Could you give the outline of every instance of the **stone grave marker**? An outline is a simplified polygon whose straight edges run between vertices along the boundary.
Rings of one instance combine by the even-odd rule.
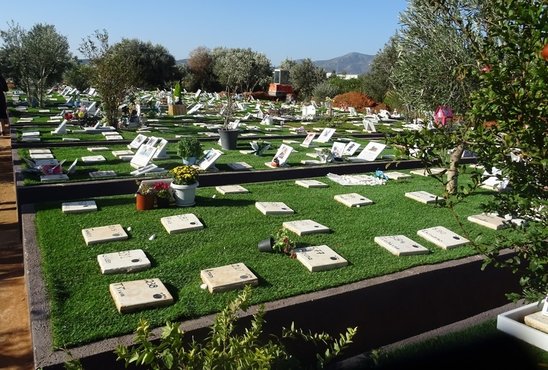
[[[91,152],[103,151],[107,151],[111,149],[110,148],[105,146],[96,146],[94,147],[88,147],[87,150]]]
[[[318,246],[313,246],[295,249],[296,258],[311,272],[323,271],[343,267],[348,265],[348,262],[342,257],[326,245],[320,245]]]
[[[108,274],[123,273],[136,272],[150,268],[151,264],[143,250],[139,249],[130,250],[97,255],[97,258],[102,274]]]
[[[297,180],[296,179],[295,184],[306,188],[321,188],[328,187],[328,184],[322,182],[317,180]]]
[[[334,158],[342,158],[346,145],[344,142],[334,142],[331,149],[331,152]]]
[[[281,215],[292,214],[295,212],[284,203],[282,202],[256,202],[255,205],[258,210],[265,215]]]
[[[470,242],[465,238],[442,226],[438,226],[434,227],[420,230],[417,231],[417,235],[418,235],[432,243],[444,249],[450,249],[458,247]]]
[[[50,149],[29,149],[29,155],[45,154],[52,154]]]
[[[286,162],[294,148],[285,144],[281,144],[279,148],[274,156],[270,162],[265,163],[265,165],[271,168],[276,168],[276,166],[273,166],[272,163],[278,163],[277,167],[282,167],[286,165]]]
[[[65,120],[63,120],[55,130],[51,131],[51,134],[55,135],[56,134],[65,134],[67,133],[66,124],[67,126],[67,121]]]
[[[183,214],[171,216],[163,217],[160,220],[162,224],[168,233],[172,234],[190,231],[203,229],[204,227],[198,218],[198,217],[191,213],[187,214]]]
[[[148,279],[136,280],[110,284],[109,289],[112,297],[119,312],[124,313],[132,312],[145,308],[166,306],[173,302],[173,298],[159,278],[150,278]]]
[[[480,214],[468,216],[468,221],[478,224],[482,226],[487,227],[494,230],[498,230],[503,228],[507,226],[505,222],[505,218],[497,216],[498,215],[482,213]]]
[[[374,203],[373,201],[357,193],[349,193],[347,194],[343,194],[335,195],[334,198],[337,201],[349,207],[359,207],[372,204]]]
[[[417,201],[424,204],[431,204],[441,202],[445,201],[444,200],[443,198],[432,194],[425,191],[415,191],[413,192],[406,192],[405,195],[406,197]]]
[[[303,142],[300,145],[307,148],[314,146],[313,141],[316,135],[316,133],[312,132],[308,133],[307,134],[307,135]]]
[[[138,149],[130,163],[133,168],[138,169],[145,166],[150,162],[156,151],[156,149],[153,145],[143,144]]]
[[[201,170],[206,171],[210,169],[214,170],[215,166],[214,165],[217,159],[223,154],[221,151],[214,149],[209,149],[205,154],[196,164]]]
[[[147,140],[147,136],[146,136],[142,134],[138,134],[132,141],[131,143],[127,145],[127,148],[130,149],[137,149]]]
[[[282,226],[290,231],[295,233],[300,236],[304,235],[320,233],[329,233],[330,229],[327,227],[316,222],[312,220],[299,220],[295,221],[291,221],[283,222]]]
[[[351,141],[347,143],[343,151],[342,155],[345,156],[353,156],[357,150],[358,150],[361,145],[360,144],[353,141]]]
[[[97,163],[101,163],[106,161],[106,158],[104,156],[100,155],[95,155],[97,156],[87,156],[81,157],[82,162],[86,163],[87,164]]]
[[[82,229],[82,234],[87,245],[91,245],[100,243],[113,241],[124,240],[128,239],[128,235],[120,224],[111,225],[91,228]]]
[[[62,203],[62,212],[67,214],[74,213],[81,213],[97,211],[97,206],[95,200],[85,200],[87,201],[66,202]]]
[[[107,135],[109,136],[105,136],[105,137],[107,141],[116,140],[123,140],[123,137],[120,135]]]
[[[76,171],[76,167],[78,160],[79,159],[75,159],[72,164],[71,164],[67,170],[67,174],[72,174]]]
[[[349,158],[350,160],[359,161],[373,161],[379,156],[386,146],[385,144],[375,142],[371,141],[366,146],[360,153],[357,157],[353,157]]]
[[[116,177],[117,175],[117,173],[113,170],[105,170],[101,171],[95,171],[89,172],[89,176],[92,178],[96,179],[97,178],[103,178]]]
[[[387,178],[391,180],[398,180],[402,179],[411,178],[411,175],[400,172],[394,171],[390,171],[392,172],[386,172],[384,173]]]
[[[386,249],[393,254],[397,256],[411,255],[424,254],[428,254],[429,250],[418,243],[407,237],[403,235],[396,235],[392,236],[378,236],[374,238],[375,242]]]
[[[334,128],[324,128],[322,132],[321,132],[319,136],[315,141],[321,143],[327,143],[333,135],[335,133],[336,129]]]
[[[234,194],[249,193],[248,189],[247,189],[240,185],[225,185],[223,186],[216,186],[216,188],[215,188],[219,193],[224,194]]]
[[[169,158],[169,155],[167,155],[167,147],[168,141],[162,138],[161,138],[159,142],[156,147],[156,150],[153,157],[155,159],[164,159]]]
[[[207,286],[210,293],[222,292],[240,288],[246,285],[250,285],[254,286],[258,285],[258,278],[242,263],[228,265],[214,268],[205,269],[200,272],[201,279]]]
[[[444,170],[445,172],[445,168],[430,168],[430,174],[427,169],[423,169],[415,170],[410,171],[411,174],[413,174],[421,176],[428,176],[441,174]]]
[[[50,174],[46,175],[41,175],[40,178],[41,183],[48,183],[53,182],[68,181],[69,179],[69,177],[65,174]]]
[[[30,153],[30,158],[34,160],[35,159],[52,159],[54,158],[53,154],[49,153],[40,154],[36,154]]]
[[[246,170],[250,170],[254,167],[245,162],[233,162],[226,164],[233,170],[239,171]]]
[[[119,158],[123,156],[129,156],[133,157],[134,155],[134,153],[130,150],[117,150],[111,152],[114,157]]]

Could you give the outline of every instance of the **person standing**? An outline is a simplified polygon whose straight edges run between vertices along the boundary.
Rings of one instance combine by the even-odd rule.
[[[1,134],[4,136],[10,136],[9,127],[9,120],[7,112],[7,103],[5,94],[8,90],[8,86],[6,81],[0,72],[0,114]]]

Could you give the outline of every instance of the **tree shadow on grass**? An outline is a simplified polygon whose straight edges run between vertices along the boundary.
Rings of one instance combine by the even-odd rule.
[[[255,200],[245,199],[238,199],[220,198],[216,198],[196,196],[195,200],[197,205],[201,207],[241,207],[251,205],[255,203]]]

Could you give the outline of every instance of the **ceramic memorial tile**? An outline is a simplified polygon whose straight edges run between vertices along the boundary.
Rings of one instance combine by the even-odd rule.
[[[334,142],[331,149],[331,152],[334,158],[342,158],[346,145],[344,142]]]
[[[320,181],[316,180],[296,180],[295,183],[296,184],[303,187],[308,188],[321,188],[328,187],[328,184],[326,184]]]
[[[113,170],[106,170],[102,171],[97,171],[89,172],[89,176],[92,178],[103,178],[116,177],[117,175],[117,173]]]
[[[295,249],[296,258],[311,272],[322,271],[343,267],[348,265],[348,262],[342,257],[326,245],[321,245],[319,246],[313,246]]]
[[[65,213],[83,213],[88,212],[97,211],[97,206],[95,201],[93,200],[89,200],[87,201],[66,202],[62,203],[62,212]]]
[[[270,167],[280,167],[284,166],[292,151],[293,151],[293,147],[289,146],[285,144],[281,144],[279,148],[274,156],[270,162],[264,164]],[[272,163],[277,163],[277,166],[273,166]]]
[[[334,198],[337,201],[349,207],[358,207],[372,204],[375,203],[371,200],[357,193],[349,193],[347,194],[343,194],[335,195]]]
[[[444,249],[450,249],[458,247],[469,243],[469,240],[461,236],[442,226],[435,227],[419,230],[417,231],[417,235],[418,235],[432,243]]]
[[[416,191],[414,192],[407,192],[406,191],[405,196],[411,199],[415,200],[424,204],[431,204],[441,202],[445,201],[444,200],[443,198],[432,194],[425,191]]]
[[[156,146],[156,151],[154,154],[153,158],[156,159],[164,159],[169,158],[169,155],[167,155],[167,147],[168,141],[162,138],[161,138],[159,142]]]
[[[190,231],[203,229],[204,227],[198,218],[194,214],[190,213],[188,214],[183,214],[165,217],[162,217],[160,220],[162,224],[168,233],[172,234]]]
[[[392,172],[386,172],[384,173],[387,178],[391,180],[398,180],[402,179],[411,178],[411,175],[400,172],[394,171],[390,171]]]
[[[111,225],[91,228],[82,229],[82,234],[87,245],[91,245],[105,242],[122,240],[126,240],[128,237],[128,235],[120,224]]]
[[[316,222],[312,220],[299,220],[297,221],[290,221],[282,223],[283,227],[295,233],[300,236],[304,235],[320,233],[329,233],[330,229],[327,227]]]
[[[374,240],[375,242],[386,249],[393,254],[399,256],[409,255],[424,254],[428,254],[429,250],[418,243],[407,237],[403,235],[395,235],[393,236],[383,236],[375,237]]]
[[[234,194],[249,193],[248,189],[247,189],[240,185],[226,185],[222,186],[216,186],[216,189],[219,193],[224,194]]]
[[[162,282],[157,278],[150,278],[148,279],[122,282],[118,283],[113,283],[109,285],[109,290],[117,308],[120,313],[134,312],[140,309],[165,306],[173,303],[173,298]]]
[[[361,145],[358,143],[351,141],[348,143],[347,143],[343,151],[342,155],[345,156],[353,156],[357,150],[358,150]]]
[[[69,177],[65,174],[51,174],[47,175],[41,175],[40,178],[41,183],[57,182],[64,181],[68,181],[69,179]]]
[[[282,202],[256,202],[255,205],[258,210],[265,215],[279,215],[292,214],[295,212],[284,203]]]
[[[441,174],[444,170],[445,172],[445,168],[430,168],[430,174],[427,169],[413,170],[409,172],[412,174],[413,174],[421,176],[428,176]]]
[[[107,161],[105,160],[107,159],[103,156],[101,155],[97,155],[95,156],[87,156],[81,157],[82,162],[87,163],[99,163]]]
[[[232,163],[228,163],[227,165],[233,170],[250,170],[254,168],[246,162],[234,162]]]
[[[491,214],[482,213],[480,214],[468,216],[468,221],[478,224],[482,226],[487,227],[494,230],[498,230],[503,228],[507,226],[505,222],[505,218],[501,217]]]
[[[220,267],[205,269],[200,272],[201,279],[207,286],[210,293],[222,292],[240,288],[246,285],[250,285],[254,286],[258,285],[258,279],[249,269],[244,263],[237,263]]]
[[[87,150],[91,152],[102,151],[106,151],[110,150],[110,148],[105,146],[97,146],[95,147],[88,147]]]
[[[97,255],[97,258],[102,274],[126,273],[144,270],[150,268],[151,264],[143,250],[139,249],[130,250]]]
[[[316,135],[316,133],[312,132],[311,133],[307,133],[307,135],[303,142],[300,145],[307,148],[313,146],[313,141]]]

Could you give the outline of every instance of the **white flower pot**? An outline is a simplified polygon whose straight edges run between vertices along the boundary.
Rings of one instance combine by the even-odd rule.
[[[196,189],[199,185],[197,181],[196,183],[189,185],[182,185],[172,184],[170,185],[174,192],[174,196],[175,200],[177,206],[184,207],[193,206],[195,203],[195,197]]]

